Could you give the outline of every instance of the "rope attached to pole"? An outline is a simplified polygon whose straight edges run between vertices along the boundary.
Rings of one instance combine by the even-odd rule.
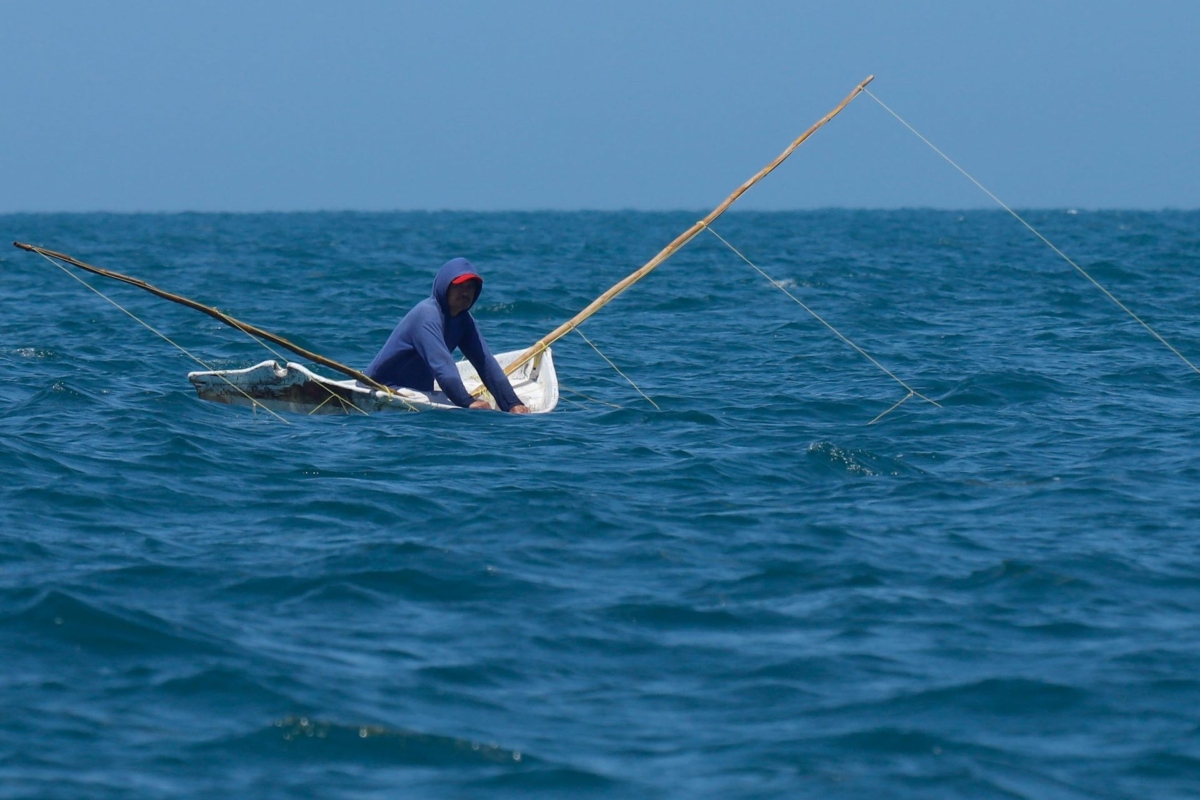
[[[1200,375],[1200,368],[1190,360],[1090,274],[1055,245],[1045,236],[940,149],[870,91],[863,88],[864,92],[874,100],[886,111],[948,163],[969,180],[1031,232],[1061,258],[1098,289],[1111,301],[1140,325],[1196,373]]]
[[[511,374],[529,360],[571,331],[605,305],[656,268],[713,222],[747,191],[786,160],[794,151],[818,130],[840,113],[875,77],[871,75],[866,78],[832,110],[815,123],[795,140],[777,157],[739,187],[703,219],[681,234],[648,262],[606,291],[575,316],[538,341],[505,368],[505,374]]]
[[[765,278],[775,287],[792,300],[845,343],[906,390],[908,394],[901,400],[872,420],[868,425],[874,424],[913,396],[918,397],[937,407],[942,407],[938,402],[918,392],[837,329],[831,324],[758,266],[711,227],[707,226],[709,232],[752,268]]]
[[[580,336],[587,344],[623,378],[652,406],[657,410],[661,410],[657,403],[651,398],[609,358],[578,328],[573,331]]]

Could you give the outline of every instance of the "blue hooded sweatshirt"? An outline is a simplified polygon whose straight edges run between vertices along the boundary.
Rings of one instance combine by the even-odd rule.
[[[461,407],[468,407],[475,399],[466,390],[458,372],[452,352],[457,346],[475,368],[503,412],[521,402],[479,332],[469,310],[450,316],[447,295],[452,282],[463,275],[479,275],[466,258],[455,258],[442,265],[434,279],[432,296],[420,302],[405,315],[367,369],[366,374],[373,379],[388,386],[409,388],[427,392],[433,390],[434,380],[452,402]]]

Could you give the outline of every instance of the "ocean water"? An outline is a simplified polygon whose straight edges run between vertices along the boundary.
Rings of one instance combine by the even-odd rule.
[[[1002,211],[730,213],[715,228],[798,298],[940,408],[914,397],[871,425],[907,392],[706,234],[585,324],[584,333],[662,408],[656,411],[576,335],[554,347],[565,400],[553,414],[524,418],[478,411],[277,418],[198,400],[185,376],[197,362],[34,254],[0,251],[0,797],[1186,798],[1200,794],[1200,377]],[[0,215],[3,236],[54,248],[199,300],[358,368],[367,364],[403,312],[427,294],[434,270],[452,255],[470,257],[488,281],[475,314],[494,351],[526,347],[653,255],[699,213]],[[1200,359],[1200,212],[1029,212],[1028,219],[1194,361]],[[271,355],[241,333],[130,287],[91,277],[86,280],[210,367],[245,367]]]

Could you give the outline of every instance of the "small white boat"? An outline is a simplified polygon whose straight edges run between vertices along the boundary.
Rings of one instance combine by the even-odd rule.
[[[435,386],[434,391],[426,392],[410,389],[393,389],[390,394],[354,380],[335,380],[318,375],[300,364],[291,362],[282,367],[275,360],[267,360],[249,368],[189,373],[188,377],[202,399],[233,405],[262,406],[271,410],[307,414],[345,414],[382,411],[414,411],[460,408]],[[547,413],[555,408],[559,400],[558,384],[550,349],[522,365],[509,378],[515,392],[532,413]],[[482,384],[470,362],[460,361],[457,366],[467,390],[472,392]],[[496,354],[497,361],[503,367],[525,352],[519,350]],[[486,391],[482,397],[494,405],[494,401]]]

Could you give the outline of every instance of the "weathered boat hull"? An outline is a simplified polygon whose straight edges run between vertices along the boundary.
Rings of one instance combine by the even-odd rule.
[[[416,411],[459,408],[440,391],[425,392],[409,389],[396,389],[387,393],[353,380],[335,380],[318,375],[300,364],[291,362],[282,367],[273,359],[245,369],[193,372],[187,375],[201,399],[233,405],[262,406],[271,410],[305,414],[351,414],[384,411]],[[547,413],[556,407],[559,397],[557,379],[551,354],[548,348],[544,353],[524,364],[509,377],[518,396],[532,413]],[[467,361],[457,363],[459,372],[469,392],[482,384],[475,370]],[[514,360],[524,351],[512,351],[495,356],[502,367]],[[483,398],[491,401],[490,395],[484,393]]]

